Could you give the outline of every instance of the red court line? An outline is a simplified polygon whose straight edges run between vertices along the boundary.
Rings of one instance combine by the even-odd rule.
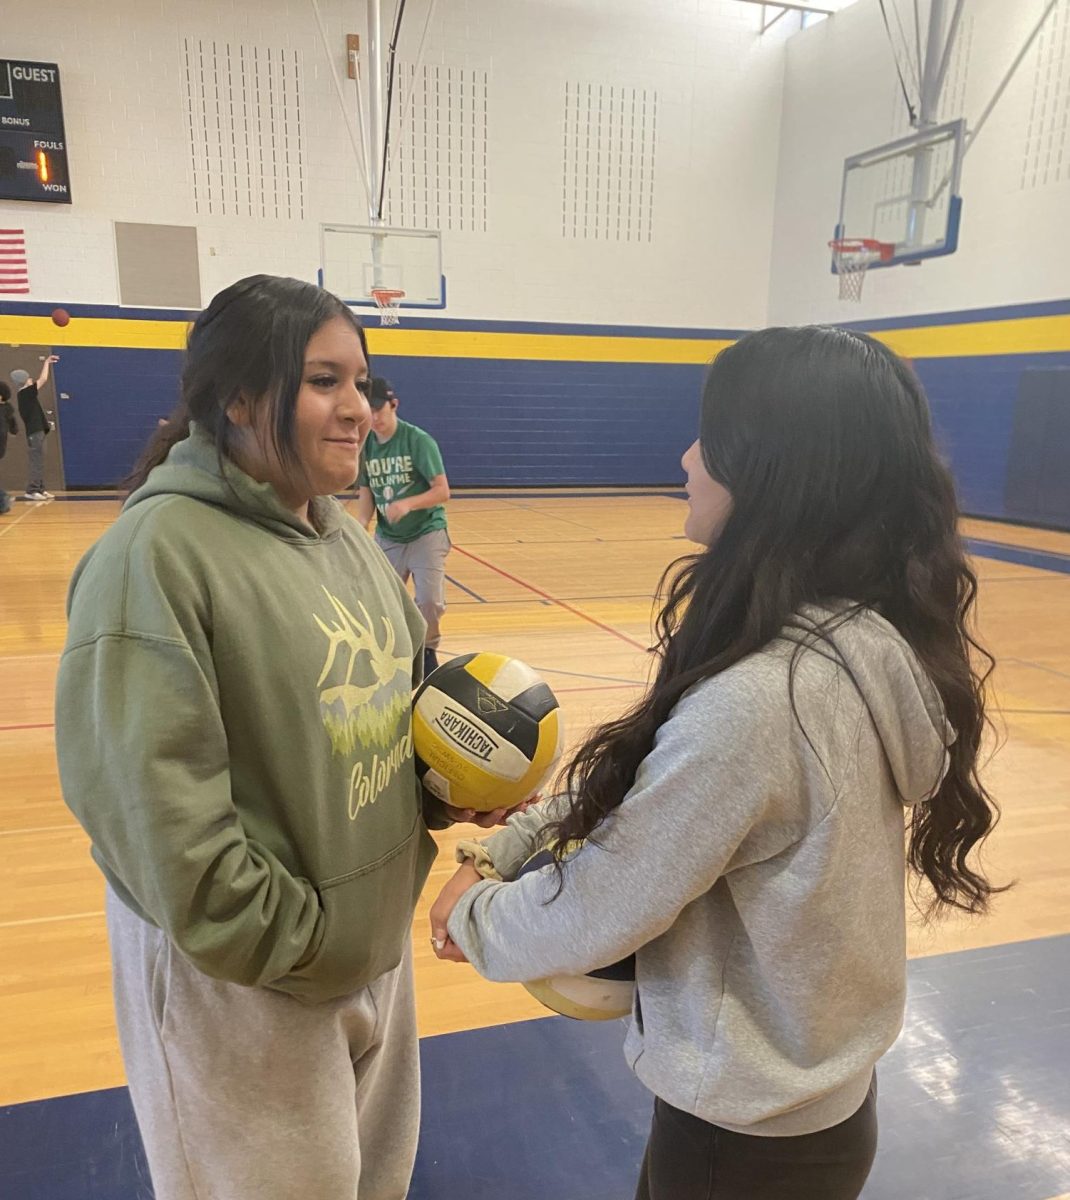
[[[644,652],[649,649],[614,628],[599,621],[578,609],[487,561],[454,544],[453,550],[477,562],[505,578],[528,590],[615,637]]]
[[[0,732],[19,731],[41,729],[49,729],[54,728],[54,723],[43,723],[41,724],[21,724],[0,726]]]

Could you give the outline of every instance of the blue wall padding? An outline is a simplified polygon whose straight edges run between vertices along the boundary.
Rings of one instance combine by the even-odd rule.
[[[1070,367],[1025,370],[1021,375],[1010,442],[1004,496],[1006,514],[1014,519],[1044,524],[1070,525]]]

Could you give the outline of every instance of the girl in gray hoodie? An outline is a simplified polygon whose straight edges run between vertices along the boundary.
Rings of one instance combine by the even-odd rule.
[[[462,865],[431,911],[432,934],[440,957],[469,961],[489,979],[518,981],[585,972],[636,953],[636,999],[624,1054],[656,1098],[636,1200],[855,1200],[869,1172],[876,1146],[875,1064],[899,1034],[905,1004],[905,885],[908,872],[927,889],[930,908],[982,912],[995,889],[966,858],[993,826],[997,811],[975,770],[984,723],[983,682],[991,663],[968,631],[976,584],[959,539],[953,481],[934,448],[925,396],[910,369],[886,347],[862,334],[821,326],[749,334],[717,356],[705,382],[699,438],[684,455],[688,500],[685,534],[706,549],[676,564],[658,620],[658,666],[652,688],[630,712],[591,733],[572,759],[564,794],[528,810],[483,843],[461,843]],[[525,859],[544,846],[555,848],[556,863],[514,879]]]

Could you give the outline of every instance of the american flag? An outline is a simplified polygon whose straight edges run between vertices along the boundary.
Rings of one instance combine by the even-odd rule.
[[[29,282],[24,230],[0,228],[0,294],[28,294],[30,290]]]

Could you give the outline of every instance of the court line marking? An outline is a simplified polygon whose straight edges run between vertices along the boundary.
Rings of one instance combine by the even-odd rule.
[[[660,485],[625,485],[619,488],[593,489],[587,491],[548,489],[527,491],[464,489],[454,489],[453,502],[497,500],[519,508],[529,508],[532,501],[572,499],[589,499],[666,498],[684,501],[687,495],[678,484]],[[59,494],[53,500],[61,502],[111,502],[125,499],[123,494],[113,491]],[[1059,555],[1070,560],[1070,552],[1045,551],[1011,542],[1002,542],[986,538],[965,538],[999,547],[1008,547],[1026,551],[1034,549],[1038,553]],[[998,517],[964,514],[966,520],[981,521],[1001,525]],[[356,501],[355,493],[341,493],[336,496],[344,504]]]
[[[541,672],[549,674],[553,673],[588,679],[603,681],[623,687],[634,687],[645,686],[644,681],[632,681],[624,680],[619,677],[610,677],[578,672],[561,671],[555,668],[534,668]],[[54,723],[31,724],[0,726],[0,733],[38,730],[55,728]],[[602,689],[596,688],[588,688],[572,689],[557,689],[561,691],[614,690],[611,688]],[[607,631],[616,633],[616,631],[603,626]],[[626,636],[618,633],[622,637]]]
[[[649,595],[630,595],[622,594],[603,596],[565,596],[560,599],[572,602],[645,601],[652,604],[656,597]],[[498,599],[480,599],[480,603],[491,606],[500,606],[505,605],[524,606],[534,604],[546,605],[551,603],[545,599],[531,600],[521,597],[505,597]],[[454,600],[454,604],[461,604],[466,602]]]
[[[1070,679],[1070,673],[1029,660],[1015,657],[1005,658],[1000,659],[997,663],[1009,663],[1027,667],[1055,675],[1063,679]]]
[[[625,688],[646,687],[645,681],[628,681],[612,680],[608,677],[583,675],[579,673],[563,672],[553,668],[532,668],[544,674],[578,675],[583,678],[610,680],[609,685],[603,685],[573,688],[555,688],[556,692],[562,694],[587,691],[618,690]],[[1070,715],[1070,709],[1060,709],[997,708],[1000,713],[1016,715]],[[18,731],[54,728],[54,724],[19,726],[0,726],[0,733]],[[71,828],[75,826],[58,826],[56,827],[45,827],[41,830],[19,831],[0,831],[0,836],[14,832],[38,832],[53,828]]]
[[[624,684],[642,684],[646,681],[627,680],[621,677],[614,677],[591,673],[570,671],[554,667],[535,667],[534,669],[542,673],[563,675],[569,677],[605,681]]]
[[[446,573],[445,579],[463,592],[470,596],[479,603],[485,604],[489,602],[483,597],[451,576]]]
[[[644,602],[648,605],[653,605],[657,598],[653,595],[635,594],[622,594],[618,595],[567,595],[560,598],[573,603],[584,603],[588,602],[605,603],[616,601],[638,602]]]
[[[668,534],[662,536],[645,538],[622,535],[618,537],[594,537],[586,539],[579,538],[566,540],[558,539],[534,539],[514,538],[505,540],[489,541],[474,543],[482,547],[517,546],[532,546],[551,545],[557,547],[573,545],[586,546],[594,542],[606,545],[654,544],[679,540],[687,540],[678,534]]]
[[[646,653],[648,648],[621,632],[601,622],[548,593],[500,568],[459,546],[453,546],[456,551],[539,596],[571,613],[586,622],[604,631],[637,649]]]
[[[33,835],[58,831],[67,831],[81,829],[82,827],[76,822],[71,822],[67,824],[44,827],[21,828],[15,829],[0,830],[0,837],[11,836],[18,834]]]
[[[679,484],[668,485],[638,485],[641,490],[627,490],[637,485],[623,485],[620,489],[582,491],[549,489],[544,491],[488,491],[455,489],[452,499],[456,501],[497,500],[520,506],[531,500],[649,498],[654,497],[685,498],[685,494]],[[61,502],[111,502],[125,500],[125,495],[115,491],[72,493],[55,495],[54,499]],[[343,504],[355,502],[357,498],[355,493],[337,493],[335,497]]]
[[[1038,709],[1016,708],[1002,708],[997,706],[997,712],[1002,715],[1021,715],[1070,716],[1070,709]]]
[[[1070,581],[1066,579],[1039,579],[1036,575],[1024,576],[988,576],[982,573],[978,573],[980,579],[986,586],[1014,582],[1028,582],[1034,584],[1040,582],[1065,584]]]
[[[38,506],[49,503],[51,501],[38,501],[36,502],[26,502],[28,508],[22,514],[10,522],[5,522],[3,527],[0,531],[0,538],[8,533],[34,512]]]
[[[555,693],[559,695],[583,692],[618,690],[638,688],[642,688],[646,686],[643,682],[635,682],[634,683],[618,684],[604,684],[592,685],[581,687],[574,687],[556,688]]]
[[[599,541],[596,530],[592,526],[581,521],[565,517],[549,510],[540,508],[536,505],[521,505],[516,506],[544,519],[557,522],[570,527],[582,530],[588,534],[592,540]],[[525,541],[521,537],[516,541]]]
[[[47,923],[55,923],[64,921],[103,917],[105,914],[103,910],[84,912],[45,917],[34,918],[0,922],[0,929],[32,926]]]
[[[630,680],[617,676],[607,676],[595,673],[571,671],[555,667],[547,667],[530,664],[534,670],[542,674],[556,674],[576,678],[623,684],[640,684],[645,681]],[[469,649],[462,649],[457,651],[449,650],[442,651],[449,654],[451,658],[477,652]]]

